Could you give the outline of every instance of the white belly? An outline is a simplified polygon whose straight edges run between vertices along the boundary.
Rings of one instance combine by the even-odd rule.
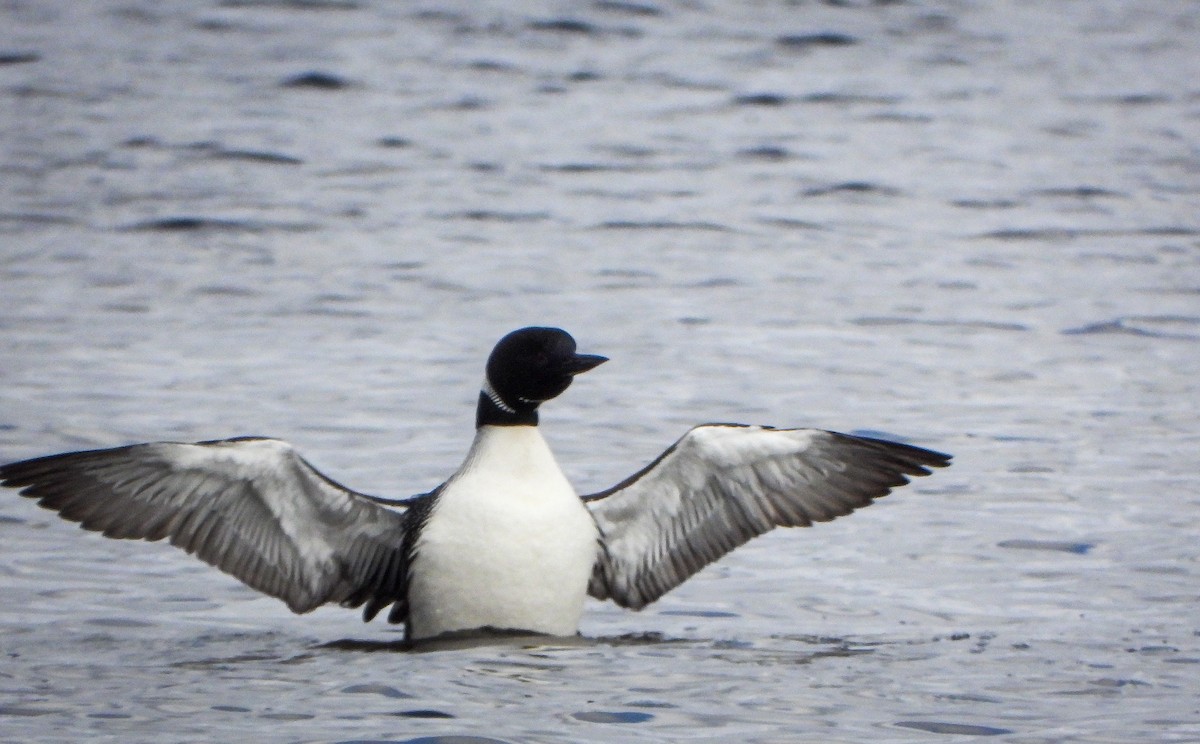
[[[536,427],[482,427],[462,469],[446,485],[417,542],[414,562],[410,568],[408,637],[418,640],[452,631],[491,628],[570,636],[577,632],[589,579],[597,556],[598,532],[592,517],[560,471]]]

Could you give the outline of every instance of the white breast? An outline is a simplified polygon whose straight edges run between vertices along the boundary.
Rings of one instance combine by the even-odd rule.
[[[420,639],[451,631],[488,627],[569,636],[577,631],[589,579],[598,553],[598,533],[595,522],[559,468],[536,426],[482,426],[460,471],[447,482],[417,542],[409,587],[409,638]]]

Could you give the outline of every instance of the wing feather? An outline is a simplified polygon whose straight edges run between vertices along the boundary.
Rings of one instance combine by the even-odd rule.
[[[384,506],[405,504],[356,493],[325,477],[300,457],[288,443],[276,439],[240,438],[191,444],[163,442],[61,454],[0,466],[0,484],[21,489],[20,493],[81,526],[116,539],[166,540],[260,591],[283,600],[293,612],[304,613],[330,601],[353,607],[369,602],[382,607],[406,596],[407,560],[404,550],[407,512]]]
[[[789,429],[723,424],[696,426],[643,470],[609,490],[585,498],[600,529],[603,547],[589,586],[589,594],[636,610],[654,601],[699,570],[749,540],[776,527],[808,526],[849,514],[909,482],[909,477],[929,475],[929,468],[947,466],[951,456],[904,444],[813,429]]]

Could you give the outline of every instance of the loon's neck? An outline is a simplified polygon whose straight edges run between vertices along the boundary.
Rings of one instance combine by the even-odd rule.
[[[538,403],[524,403],[514,406],[507,403],[496,394],[490,387],[485,385],[485,389],[481,390],[477,407],[476,424],[477,429],[487,425],[500,426],[536,426],[538,422]]]

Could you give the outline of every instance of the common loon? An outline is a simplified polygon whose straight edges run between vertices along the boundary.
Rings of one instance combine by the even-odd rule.
[[[432,492],[405,499],[388,499],[352,491],[321,474],[282,439],[247,437],[189,443],[159,442],[47,456],[0,466],[0,482],[87,529],[115,538],[168,541],[304,614],[326,603],[362,608],[365,622],[390,605],[387,621],[405,624],[406,639],[419,640],[454,632],[509,630],[561,636],[577,633],[586,595],[637,610],[651,603],[730,550],[778,526],[806,526],[845,515],[950,461],[949,455],[894,442],[815,429],[788,429],[736,424],[704,424],[691,429],[649,465],[610,489],[580,497],[562,473],[537,426],[540,405],[564,392],[576,376],[607,361],[605,357],[577,353],[575,340],[563,329],[530,327],[505,335],[491,352],[478,401],[475,438],[459,470]]]

